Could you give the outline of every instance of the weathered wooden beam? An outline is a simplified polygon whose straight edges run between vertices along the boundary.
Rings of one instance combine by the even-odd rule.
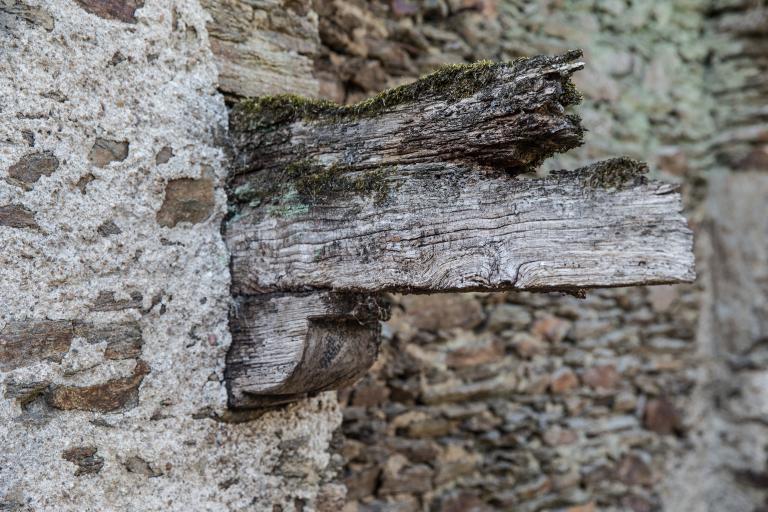
[[[547,156],[576,147],[582,143],[583,131],[578,117],[565,109],[581,100],[570,79],[571,74],[582,67],[581,52],[575,51],[559,56],[541,56],[506,64],[485,62],[464,66],[449,66],[412,84],[387,91],[369,100],[349,106],[285,95],[244,100],[234,107],[230,120],[230,129],[236,154],[230,182],[240,200],[252,201],[255,197],[267,203],[279,196],[279,186],[284,180],[303,175],[305,168],[317,165],[349,171],[374,171],[390,165],[400,165],[469,162],[480,165],[503,166],[509,173],[535,169]]]
[[[360,291],[436,292],[510,289],[525,290],[570,289],[678,282],[693,279],[692,235],[681,213],[681,201],[674,185],[648,182],[642,177],[643,165],[627,159],[613,159],[572,172],[556,173],[544,179],[517,179],[502,172],[481,172],[455,165],[410,166],[382,178],[383,199],[351,194],[332,194],[289,205],[284,210],[247,207],[227,227],[226,238],[231,251],[234,291],[239,294],[325,289]]]
[[[389,291],[422,293],[479,290],[556,290],[579,292],[585,288],[683,282],[693,280],[692,234],[681,214],[681,200],[675,186],[646,180],[647,165],[625,158],[612,159],[572,171],[553,172],[546,178],[522,178],[520,173],[534,169],[549,155],[580,145],[583,132],[578,117],[566,111],[579,97],[568,77],[581,66],[578,51],[559,56],[526,59],[510,64],[480,64],[448,68],[411,85],[390,91],[359,105],[343,106],[285,96],[244,101],[234,109],[230,125],[236,155],[229,185],[231,215],[223,230],[232,258],[232,290],[237,303],[229,321],[234,340],[227,361],[227,376],[232,407],[260,407],[291,401],[313,392],[335,389],[359,377],[374,360],[378,341],[379,292]]]
[[[342,387],[353,383],[373,364],[378,352],[380,326],[379,321],[386,313],[386,304],[367,295],[314,292],[302,294],[273,294],[239,298],[230,315],[230,328],[233,339],[226,363],[226,375],[230,397],[230,405],[237,408],[270,406],[297,400],[311,393]]]

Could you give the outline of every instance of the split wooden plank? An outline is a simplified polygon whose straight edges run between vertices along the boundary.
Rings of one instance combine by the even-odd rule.
[[[378,342],[380,292],[422,293],[479,290],[558,290],[578,293],[587,288],[685,282],[694,279],[691,231],[681,213],[681,199],[675,185],[647,181],[647,165],[625,158],[612,159],[572,171],[553,172],[546,178],[522,178],[549,156],[581,144],[583,131],[578,117],[567,108],[580,100],[569,76],[582,67],[580,51],[559,56],[524,59],[511,64],[484,63],[447,68],[406,87],[394,89],[361,104],[342,106],[284,95],[240,102],[230,117],[235,158],[229,181],[230,217],[224,224],[224,238],[231,252],[232,290],[237,306],[229,317],[233,340],[225,369],[232,408],[262,407],[288,402],[323,390],[336,389],[360,377],[374,361]]]
[[[544,179],[517,179],[502,172],[481,172],[454,165],[408,166],[384,177],[387,193],[384,199],[341,194],[309,199],[306,207],[283,205],[284,210],[246,207],[227,226],[226,239],[231,251],[234,291],[239,294],[305,290],[431,292],[486,290],[561,290],[681,282],[693,280],[692,234],[681,212],[681,198],[672,184],[648,182],[642,177],[643,165],[628,159],[613,159],[572,172],[556,173]]]
[[[380,169],[386,165],[434,164],[442,162],[468,162],[488,166],[502,166],[509,171],[534,170],[547,156],[576,147],[582,143],[583,133],[579,117],[566,109],[582,99],[569,79],[572,74],[583,67],[580,51],[557,56],[539,56],[506,64],[485,62],[464,66],[449,66],[412,84],[387,91],[372,99],[349,106],[291,96],[265,97],[242,101],[233,108],[230,120],[230,132],[236,153],[230,183],[233,189],[244,186],[243,191],[251,190],[262,199],[280,182],[295,172],[301,173],[303,165],[341,166],[346,170]]]

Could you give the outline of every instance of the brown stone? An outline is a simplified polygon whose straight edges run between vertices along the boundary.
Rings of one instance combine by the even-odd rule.
[[[588,503],[567,508],[565,512],[595,512],[596,510],[594,502],[590,502]]]
[[[656,399],[651,399],[646,404],[644,414],[644,424],[646,429],[662,434],[671,434],[680,432],[682,429],[682,419],[677,409],[671,401],[664,397]]]
[[[380,471],[378,467],[374,466],[370,467],[363,467],[356,465],[351,465],[348,473],[344,480],[346,486],[348,490],[347,499],[352,500],[363,498],[373,494],[375,490]]]
[[[569,429],[565,429],[559,426],[554,426],[546,431],[543,435],[543,439],[546,444],[550,446],[559,446],[573,444],[578,440],[578,434],[574,431]]]
[[[319,489],[315,503],[315,508],[316,512],[341,512],[346,502],[347,488],[342,484],[335,483],[331,482],[324,485]]]
[[[543,316],[535,320],[531,329],[532,334],[553,343],[559,343],[564,339],[571,327],[571,322],[550,314],[544,314]]]
[[[77,3],[86,11],[102,18],[120,21],[128,23],[136,23],[135,11],[144,6],[144,0],[76,0]]]
[[[387,448],[405,455],[411,462],[418,463],[433,463],[440,452],[439,447],[434,441],[427,439],[411,439],[400,437],[392,437],[387,440]]]
[[[631,512],[653,512],[660,509],[644,497],[635,495],[630,495],[622,498],[621,503],[624,508],[622,509]]]
[[[491,363],[500,359],[504,354],[504,345],[498,340],[490,340],[485,343],[474,346],[467,346],[459,348],[448,353],[446,357],[446,364],[452,368],[464,368]]]
[[[550,380],[550,391],[557,394],[564,394],[576,388],[579,384],[579,380],[575,373],[568,368],[561,368],[553,373]]]
[[[5,226],[20,229],[26,228],[35,229],[39,228],[33,212],[21,205],[15,204],[8,204],[10,205],[0,206],[0,226]]]
[[[351,405],[355,406],[368,407],[375,406],[386,402],[389,397],[390,392],[388,387],[384,383],[378,382],[372,382],[356,386],[352,396]]]
[[[76,336],[85,338],[88,343],[96,343],[107,342],[104,358],[116,360],[136,358],[140,356],[143,340],[140,325],[135,321],[120,323],[98,324],[82,323],[76,322],[74,326],[74,332]]]
[[[473,296],[466,294],[434,294],[432,295],[411,295],[402,297],[400,302],[408,315],[406,320],[413,328],[434,331],[460,327],[468,329],[474,328],[484,320],[483,312],[480,304]]]
[[[614,365],[610,364],[606,364],[604,365],[598,365],[591,367],[584,371],[582,378],[583,383],[595,389],[612,390],[616,388],[621,379],[621,378]]]
[[[524,332],[514,333],[512,340],[512,345],[518,356],[524,359],[529,359],[536,355],[545,353],[547,349],[547,345],[538,338],[527,333]]]
[[[139,292],[131,292],[129,299],[115,299],[115,291],[100,291],[94,303],[91,307],[91,311],[105,312],[106,311],[119,311],[127,309],[141,309],[143,302],[143,295]]]
[[[65,354],[69,349],[73,336],[72,322],[66,321],[45,321],[15,322],[8,323],[0,333],[0,370],[7,371],[20,367],[32,365],[44,361],[51,361],[60,362]]]
[[[678,298],[678,288],[669,284],[664,286],[653,286],[648,288],[648,299],[653,310],[658,313],[663,313],[669,311],[672,306]]]
[[[46,401],[50,407],[65,410],[80,410],[98,412],[109,412],[133,407],[138,399],[138,390],[144,378],[149,372],[149,367],[146,362],[138,360],[132,376],[108,381],[104,383],[85,387],[65,386],[54,387],[46,394]]]
[[[80,190],[81,194],[85,195],[87,190],[87,185],[91,182],[96,179],[94,175],[90,173],[88,173],[81,177],[76,184],[76,187]]]
[[[161,165],[167,163],[174,155],[172,148],[168,146],[165,146],[156,154],[155,161],[157,165]]]
[[[154,477],[159,476],[163,473],[152,468],[148,462],[139,456],[131,456],[123,463],[128,472],[142,475],[148,477]]]
[[[104,464],[103,457],[96,455],[98,448],[90,446],[88,447],[75,447],[67,449],[62,452],[62,458],[79,466],[73,475],[78,476],[88,474],[94,474],[100,472]]]
[[[40,151],[23,156],[16,164],[10,167],[8,171],[9,182],[19,186],[28,190],[43,176],[49,176],[59,167],[59,159],[50,151]]]
[[[441,497],[437,511],[440,512],[489,512],[493,510],[489,505],[485,504],[479,496],[466,491],[462,491],[455,494]]]
[[[540,476],[540,477],[532,481],[521,484],[516,487],[516,492],[520,500],[529,500],[537,496],[540,496],[550,491],[552,486],[550,479],[545,476]]]
[[[459,446],[452,444],[447,446],[445,450],[438,457],[435,465],[437,472],[435,479],[435,485],[441,485],[454,480],[462,476],[472,474],[480,462],[480,454],[470,452]]]
[[[378,491],[379,495],[414,493],[422,493],[430,491],[432,487],[433,470],[428,466],[423,464],[409,465],[407,459],[403,456],[399,454],[395,454],[388,459],[383,468],[381,481],[381,485]]]
[[[207,219],[212,213],[215,204],[214,199],[214,187],[211,179],[197,179],[183,178],[170,181],[166,186],[164,202],[157,214],[157,222],[162,226],[173,227],[182,222],[199,223]]]
[[[123,161],[127,158],[129,151],[129,143],[126,141],[120,141],[101,138],[97,138],[88,156],[89,161],[98,167],[103,168],[113,162]]]
[[[4,397],[10,399],[16,399],[20,405],[24,405],[30,402],[43,393],[50,383],[48,380],[25,382],[20,382],[13,380],[9,380],[5,382],[5,390]]]
[[[649,485],[653,484],[653,474],[649,465],[641,458],[637,455],[633,454],[627,454],[619,462],[616,469],[616,475],[619,481],[631,486],[638,485]]]
[[[387,75],[378,61],[370,60],[365,62],[352,78],[352,82],[366,91],[377,91],[382,89],[387,84]]]

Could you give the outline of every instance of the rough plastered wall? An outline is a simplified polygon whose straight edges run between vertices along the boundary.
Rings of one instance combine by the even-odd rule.
[[[228,256],[220,235],[220,222],[225,212],[223,140],[227,116],[205,26],[208,16],[196,1],[4,0],[0,2],[0,511],[209,510],[298,510],[314,499],[328,460],[327,445],[341,418],[334,396],[325,395],[256,418],[227,413],[222,371],[228,343]]]

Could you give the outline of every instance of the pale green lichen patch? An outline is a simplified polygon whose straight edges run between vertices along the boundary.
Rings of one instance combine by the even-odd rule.
[[[373,116],[402,104],[421,101],[427,98],[434,98],[454,102],[473,95],[491,83],[502,69],[511,69],[515,72],[546,64],[573,60],[581,56],[581,52],[577,50],[555,57],[540,56],[520,59],[510,63],[496,63],[486,60],[470,64],[453,64],[444,66],[412,83],[386,90],[373,97],[351,105],[341,105],[325,100],[310,99],[295,95],[278,95],[244,99],[234,106],[231,118],[233,131],[263,130],[300,120],[309,121],[323,120],[331,122]],[[564,91],[560,100],[563,105],[575,104],[581,101],[581,96],[567,77],[563,77]]]
[[[386,200],[390,191],[390,182],[389,177],[395,170],[390,167],[378,167],[362,170],[349,168],[340,164],[325,166],[308,159],[304,159],[292,163],[278,170],[254,174],[252,181],[236,187],[231,193],[235,203],[255,207],[264,206],[271,215],[286,216],[306,213],[310,206],[327,201],[332,198],[352,197],[371,197],[377,205]]]
[[[584,187],[588,188],[621,189],[627,186],[642,184],[647,182],[648,165],[644,162],[639,161],[626,157],[618,157],[598,162],[582,168],[576,169],[575,173],[581,176],[581,182]]]

